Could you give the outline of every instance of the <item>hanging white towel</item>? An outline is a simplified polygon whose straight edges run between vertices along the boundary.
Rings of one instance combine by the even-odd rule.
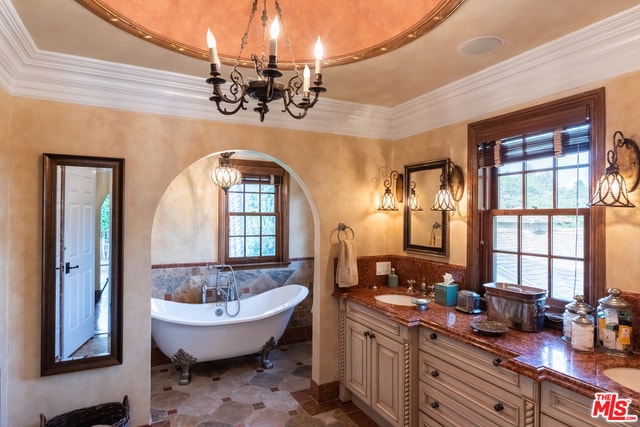
[[[355,240],[340,240],[340,251],[337,265],[336,276],[336,281],[339,287],[350,287],[358,284],[358,278],[357,261],[355,247]]]

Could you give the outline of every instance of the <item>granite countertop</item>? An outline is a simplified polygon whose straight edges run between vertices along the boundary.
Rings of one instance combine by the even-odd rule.
[[[463,342],[485,350],[503,359],[501,366],[538,381],[548,381],[592,398],[595,392],[617,392],[620,398],[632,399],[631,410],[636,413],[640,413],[640,393],[616,383],[604,375],[603,370],[613,367],[627,367],[640,368],[640,354],[634,353],[634,357],[616,357],[596,351],[592,353],[582,353],[573,351],[570,344],[565,342],[560,331],[546,329],[540,332],[524,332],[511,329],[503,336],[488,336],[474,332],[470,326],[472,322],[486,320],[486,313],[474,315],[461,312],[452,307],[447,307],[430,302],[427,310],[419,311],[415,307],[387,304],[374,299],[375,295],[390,294],[406,294],[406,288],[390,288],[380,285],[377,290],[365,288],[354,288],[335,292],[338,297],[356,302],[384,314],[394,321],[406,326],[424,326]]]

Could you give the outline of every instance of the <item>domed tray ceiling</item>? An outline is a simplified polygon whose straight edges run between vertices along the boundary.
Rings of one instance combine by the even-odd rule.
[[[402,46],[433,29],[459,7],[465,0],[412,0],[409,6],[395,0],[360,1],[326,0],[307,1],[279,0],[282,18],[278,49],[279,67],[291,69],[293,63],[287,44],[288,38],[296,64],[314,64],[314,47],[317,37],[321,37],[325,54],[323,62],[326,66],[346,64],[379,55]],[[216,38],[219,57],[224,64],[235,65],[254,0],[193,0],[177,2],[173,0],[75,0],[97,15],[119,28],[170,50],[208,61],[209,56],[206,41],[207,28],[211,29]],[[265,4],[260,0],[240,60],[240,66],[253,66],[250,57],[252,53],[263,55],[263,28],[260,18]],[[274,0],[266,0],[269,24],[276,15]]]

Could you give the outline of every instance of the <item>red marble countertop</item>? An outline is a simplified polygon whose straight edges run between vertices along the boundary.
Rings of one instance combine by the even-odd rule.
[[[485,313],[474,315],[461,312],[452,307],[447,307],[430,302],[427,310],[419,311],[416,307],[387,304],[376,300],[375,296],[389,293],[406,294],[406,288],[390,288],[380,285],[377,290],[357,287],[346,290],[339,289],[336,294],[339,298],[351,300],[386,315],[392,320],[406,326],[424,326],[454,338],[459,341],[485,350],[503,359],[501,366],[539,381],[548,381],[592,398],[595,392],[617,392],[620,398],[632,399],[631,410],[636,413],[640,413],[640,393],[616,383],[603,374],[604,369],[615,367],[627,367],[640,368],[640,354],[634,353],[634,357],[620,357],[608,355],[597,351],[593,353],[582,353],[573,351],[570,344],[562,340],[560,331],[546,329],[540,332],[524,332],[511,329],[503,336],[488,336],[474,332],[469,325],[473,322],[487,319]]]

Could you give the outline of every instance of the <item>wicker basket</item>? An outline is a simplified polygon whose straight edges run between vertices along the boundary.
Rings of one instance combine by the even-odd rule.
[[[128,427],[129,415],[129,405],[128,396],[125,395],[122,403],[114,402],[105,403],[85,408],[75,410],[56,416],[49,420],[47,420],[44,414],[40,414],[40,427],[90,427],[96,425],[108,425],[114,427]]]

